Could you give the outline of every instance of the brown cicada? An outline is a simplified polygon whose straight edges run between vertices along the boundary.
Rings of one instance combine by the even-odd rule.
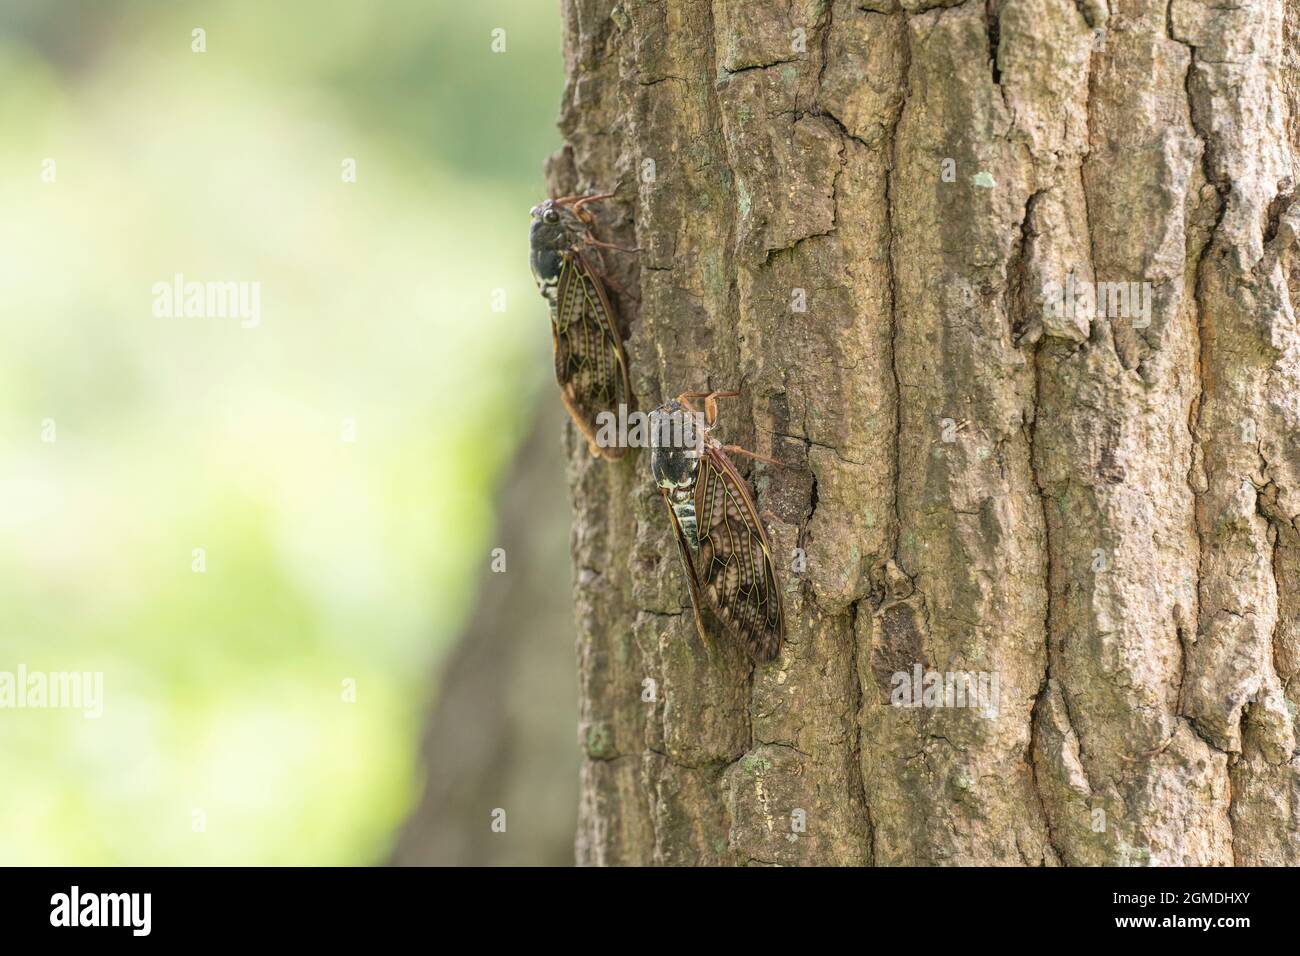
[[[585,204],[611,197],[607,194],[545,200],[531,210],[530,265],[540,292],[550,305],[556,377],[566,407],[594,453],[613,460],[624,455],[625,447],[597,445],[600,412],[610,412],[618,421],[620,404],[627,412],[634,408],[627,362],[600,265],[599,248],[620,249],[596,240],[591,233],[594,221]]]
[[[774,660],[783,640],[783,615],[781,595],[772,555],[772,549],[748,485],[725,453],[732,452],[775,464],[779,463],[736,447],[721,444],[709,434],[717,419],[716,398],[738,393],[717,391],[710,393],[686,393],[654,410],[650,415],[652,473],[668,509],[687,577],[697,625],[703,640],[708,641],[701,609],[702,600],[730,635],[757,662]],[[705,410],[702,418],[690,404],[690,399],[704,399]]]

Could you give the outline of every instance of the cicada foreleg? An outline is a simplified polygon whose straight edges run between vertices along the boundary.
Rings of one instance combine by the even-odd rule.
[[[677,401],[693,413],[696,411],[690,403],[690,399],[703,399],[705,404],[705,423],[707,427],[713,427],[716,423],[718,416],[718,408],[716,399],[722,397],[737,397],[741,393],[737,391],[725,390],[716,390],[709,392],[686,392],[678,396]]]

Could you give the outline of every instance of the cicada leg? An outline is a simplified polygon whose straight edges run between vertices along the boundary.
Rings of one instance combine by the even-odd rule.
[[[731,390],[715,390],[711,392],[686,392],[678,396],[677,401],[692,412],[696,411],[690,403],[690,399],[703,399],[705,404],[705,425],[711,428],[716,423],[718,416],[718,409],[716,399],[720,397],[737,397],[741,393]]]
[[[721,445],[722,451],[733,453],[780,467],[788,467],[783,463],[771,458],[744,449],[735,445]]]

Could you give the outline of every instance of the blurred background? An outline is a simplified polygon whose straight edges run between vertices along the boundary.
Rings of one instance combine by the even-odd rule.
[[[554,125],[563,81],[558,0],[221,0],[0,0],[0,671],[103,671],[103,717],[68,710],[0,709],[0,864],[197,864],[570,863],[576,806],[576,693],[570,613],[567,506],[546,312],[527,271],[528,208],[543,195],[542,160],[560,145]],[[187,281],[259,282],[261,319],[155,316],[153,288],[181,273]],[[507,810],[506,833],[491,830],[495,809]],[[492,572],[493,548],[504,548],[505,573]]]

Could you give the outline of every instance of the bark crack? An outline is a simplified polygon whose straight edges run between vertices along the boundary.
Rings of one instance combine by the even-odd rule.
[[[1055,833],[1037,762],[1040,722],[1045,719],[1042,712],[1051,683],[1052,663],[1053,590],[1052,585],[1053,555],[1048,502],[1051,497],[1039,474],[1037,463],[1037,449],[1036,440],[1041,398],[1041,352],[1050,338],[1041,338],[1032,351],[1033,391],[1032,418],[1027,424],[1027,455],[1030,474],[1038,494],[1041,511],[1043,536],[1044,613],[1043,624],[1045,649],[1043,678],[1030,713],[1030,735],[1026,752],[1026,760],[1029,766],[1031,784],[1038,798],[1048,844],[1060,863],[1065,863],[1068,858],[1059,836]],[[1034,201],[1039,194],[1035,193],[1027,200],[1022,232],[1027,229]],[[1082,743],[1079,739],[1080,759],[1082,763]]]
[[[1188,469],[1188,483],[1193,496],[1193,509],[1198,543],[1196,577],[1193,587],[1195,614],[1192,632],[1194,636],[1203,630],[1205,615],[1203,592],[1205,554],[1207,543],[1204,491],[1207,480],[1204,470],[1204,437],[1202,433],[1202,417],[1209,398],[1208,375],[1212,334],[1205,290],[1207,260],[1218,244],[1218,236],[1228,207],[1224,197],[1228,186],[1214,168],[1212,149],[1213,134],[1211,121],[1204,116],[1192,87],[1193,77],[1199,61],[1196,46],[1177,36],[1173,25],[1173,0],[1166,4],[1166,31],[1169,39],[1185,47],[1189,53],[1184,85],[1188,120],[1201,146],[1201,169],[1206,182],[1214,186],[1218,194],[1215,220],[1204,239],[1194,268],[1192,303],[1194,308],[1197,343],[1195,354],[1199,394],[1189,413],[1193,456]],[[1184,646],[1176,715],[1184,720],[1195,736],[1213,752],[1224,753],[1222,749],[1202,732],[1194,716],[1187,713],[1184,692],[1187,664]],[[1226,814],[1234,861],[1236,857],[1235,798],[1234,794],[1230,797]]]

